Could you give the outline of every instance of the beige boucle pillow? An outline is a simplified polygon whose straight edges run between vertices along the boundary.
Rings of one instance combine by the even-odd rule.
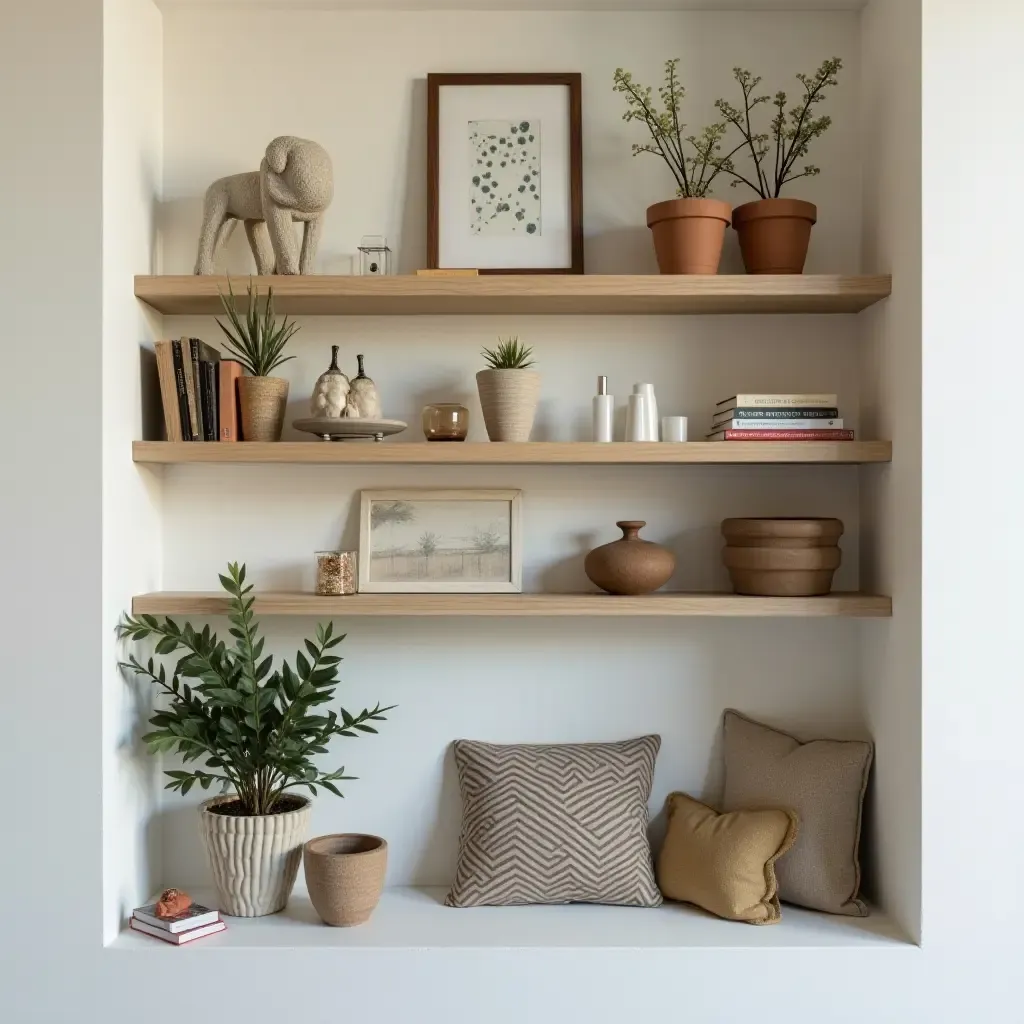
[[[871,742],[860,741],[816,740],[804,743],[788,734],[752,720],[732,709],[724,713],[725,788],[723,810],[790,807],[800,819],[800,834],[791,851],[779,863],[776,870],[781,900],[824,912],[865,917],[869,911],[859,897],[861,879],[858,853],[862,808],[873,752]]]

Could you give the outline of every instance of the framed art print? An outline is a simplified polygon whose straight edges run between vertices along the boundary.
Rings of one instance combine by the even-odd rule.
[[[359,592],[375,593],[521,593],[522,565],[521,536],[521,492],[514,490],[443,490],[397,489],[362,491],[360,515]]]
[[[580,73],[501,74],[429,74],[428,82],[428,267],[432,269],[476,268],[482,273],[583,273],[581,81]]]

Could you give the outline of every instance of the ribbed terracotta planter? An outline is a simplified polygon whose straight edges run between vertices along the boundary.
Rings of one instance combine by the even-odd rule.
[[[225,914],[241,917],[256,917],[276,913],[284,908],[294,885],[311,813],[311,802],[301,796],[302,806],[282,813],[258,816],[234,816],[212,813],[210,807],[237,799],[223,795],[204,802],[200,807],[201,832],[210,862],[218,897],[218,907]]]
[[[380,837],[362,834],[334,834],[313,839],[306,843],[303,852],[304,873],[310,898],[319,916],[328,925],[344,927],[362,924],[370,918],[380,899],[387,868],[387,842]]]
[[[238,379],[238,389],[243,437],[244,441],[279,441],[282,433],[289,389],[288,381],[274,377],[243,376]]]
[[[732,211],[729,204],[718,200],[703,198],[681,198],[657,203],[647,208],[647,223],[652,232],[659,269],[662,274],[717,274],[723,247],[725,232],[731,221]]]
[[[587,554],[584,564],[586,574],[593,583],[610,594],[621,595],[639,595],[653,592],[666,584],[675,570],[676,558],[670,550],[660,545],[640,538],[639,531],[647,524],[643,521],[620,521],[615,524],[623,533],[622,538],[594,549]]]
[[[529,442],[540,393],[541,375],[537,371],[514,369],[486,369],[477,372],[476,377],[483,415],[489,439],[496,442]]]
[[[732,214],[732,224],[737,232],[744,265],[748,274],[802,274],[805,264],[812,228],[818,218],[815,204],[795,199],[772,198],[748,203],[735,208]]]
[[[808,596],[823,595],[830,592],[834,573],[841,563],[841,551],[837,544],[844,530],[842,522],[836,519],[726,519],[721,528],[727,543],[722,555],[735,591],[740,594],[763,596]]]

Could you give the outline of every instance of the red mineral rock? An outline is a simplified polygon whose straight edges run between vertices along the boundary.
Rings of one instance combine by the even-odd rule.
[[[175,888],[169,888],[163,891],[156,906],[156,915],[160,918],[173,918],[185,912],[191,905],[193,901],[188,894]]]

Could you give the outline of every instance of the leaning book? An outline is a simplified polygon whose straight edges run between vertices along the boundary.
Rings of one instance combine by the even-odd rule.
[[[172,933],[162,928],[150,925],[133,917],[130,922],[130,928],[174,945],[181,945],[226,930],[226,925],[224,921],[220,920],[202,927],[193,928],[186,931]]]
[[[157,904],[153,903],[133,910],[133,919],[171,933],[179,933],[220,921],[219,911],[194,902],[183,912],[173,917],[167,918],[158,917],[156,912]]]

